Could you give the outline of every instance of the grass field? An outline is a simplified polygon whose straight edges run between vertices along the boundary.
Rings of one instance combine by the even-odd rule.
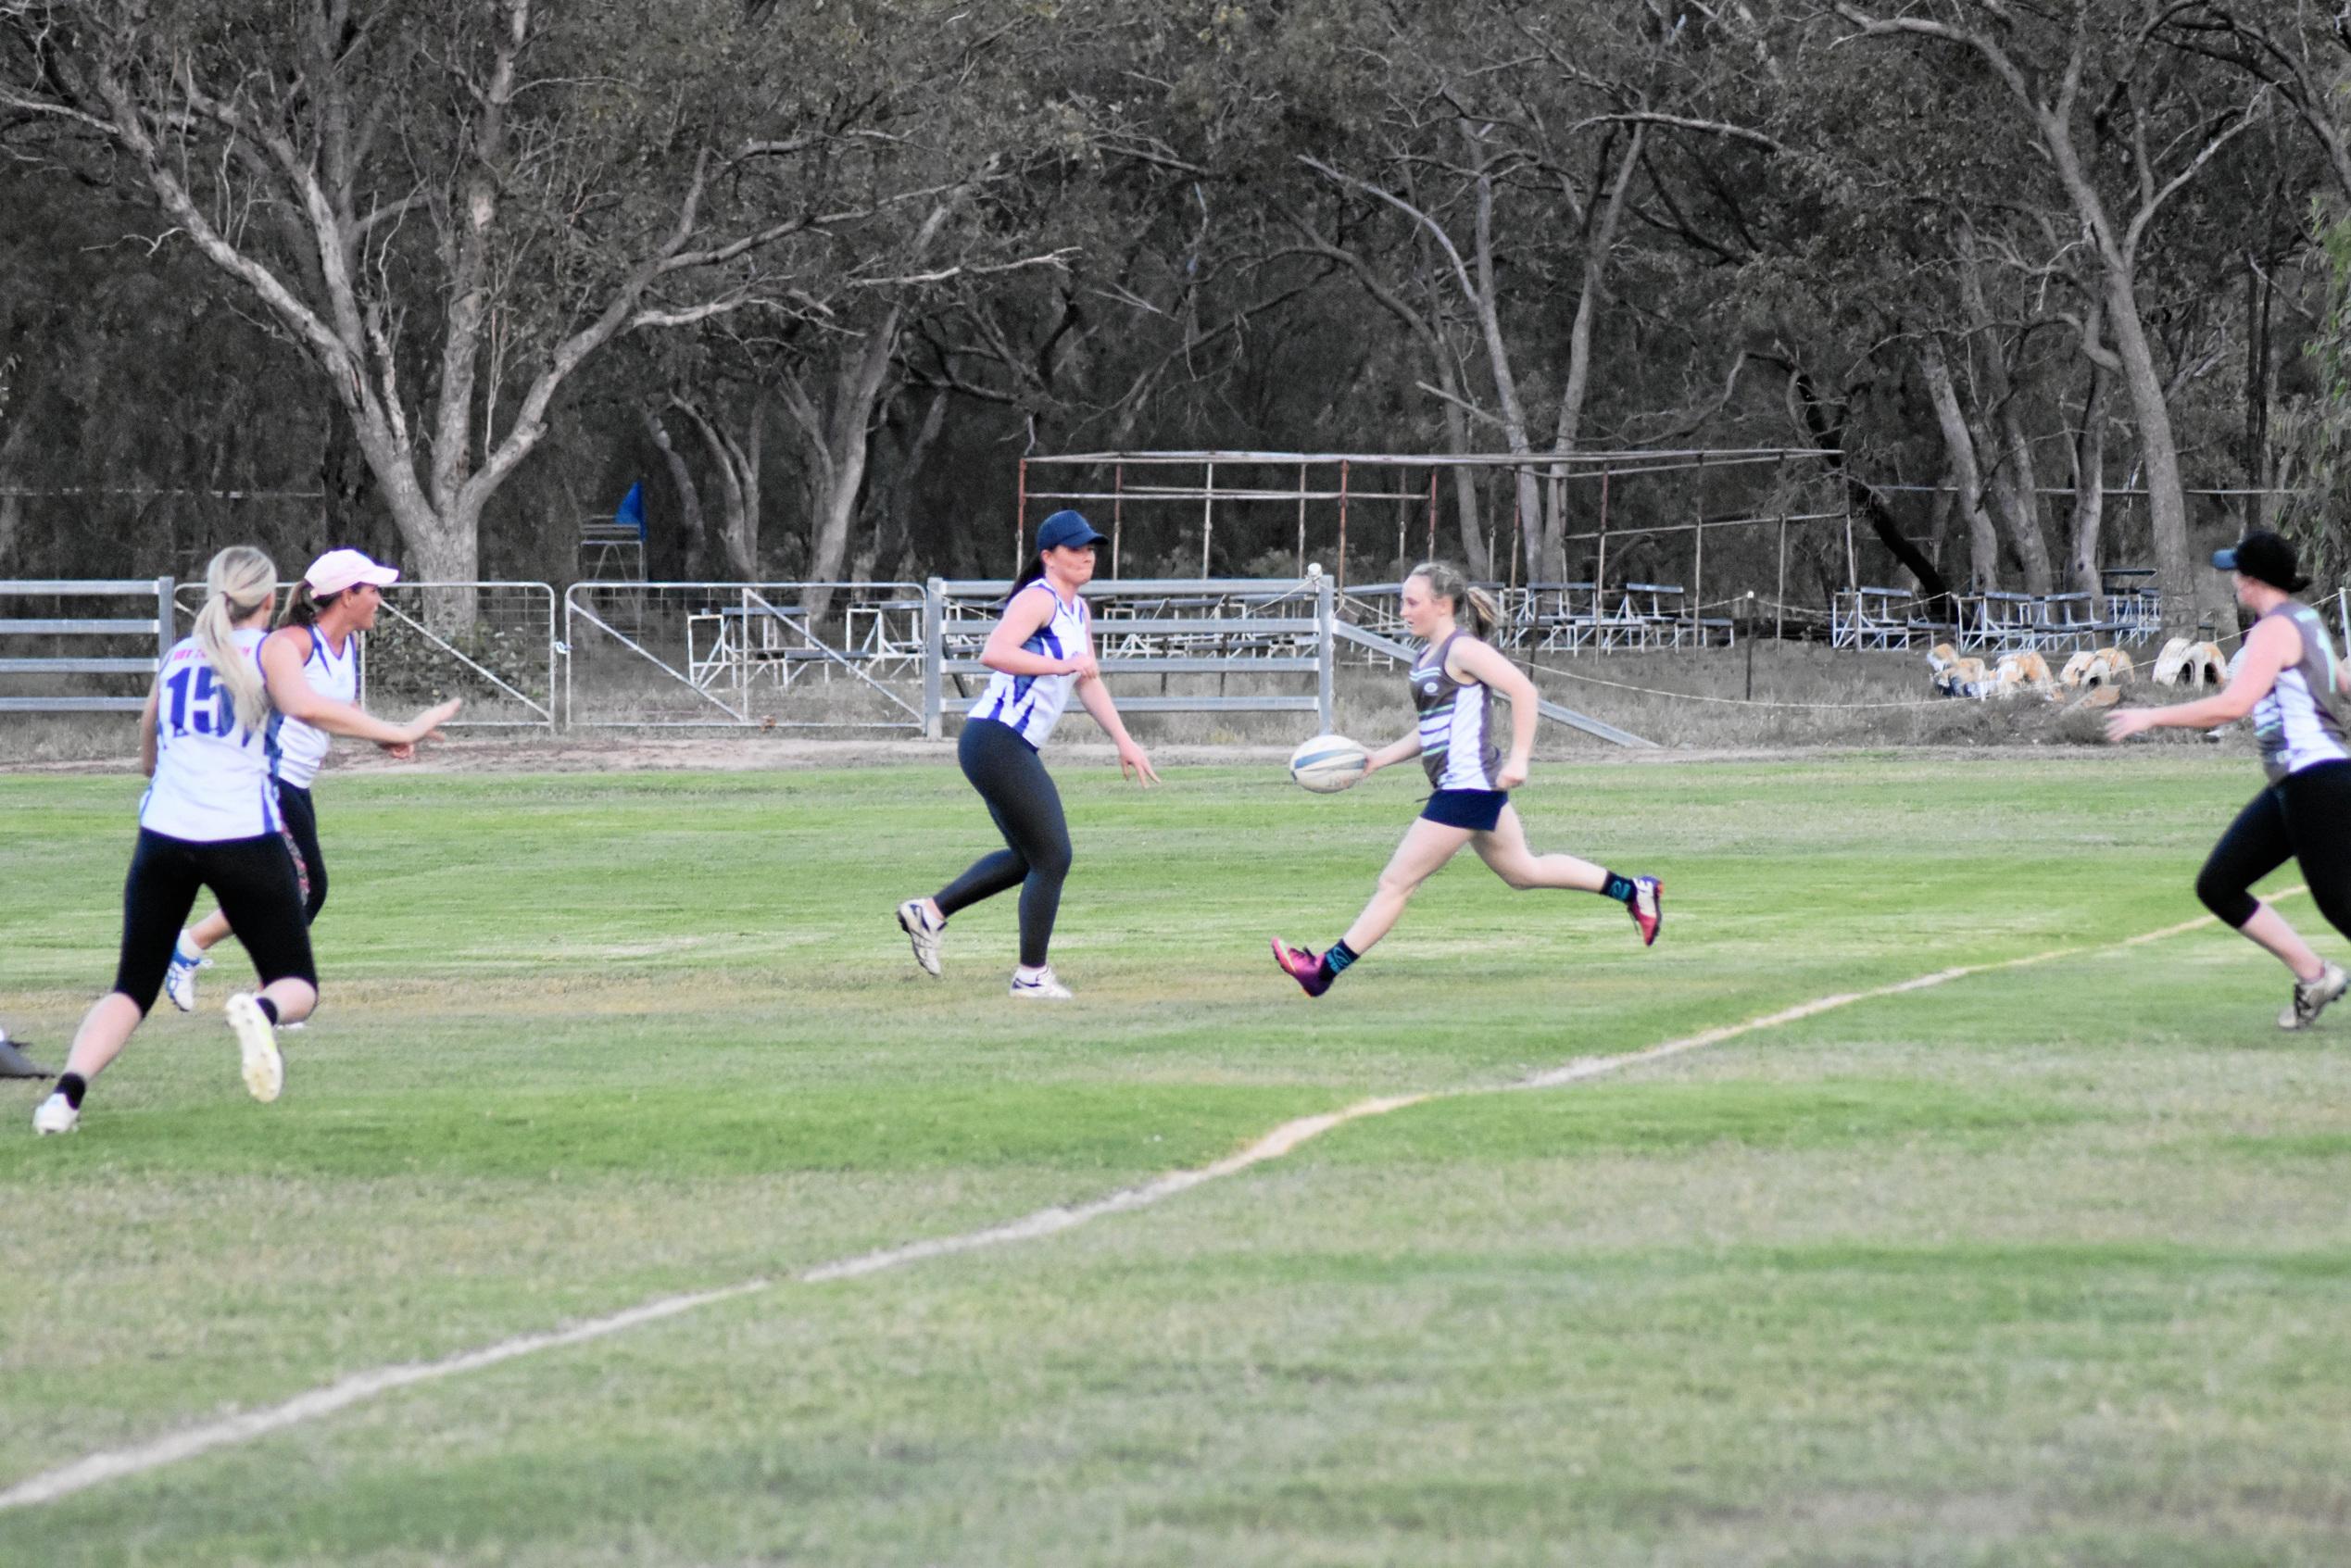
[[[1349,919],[1417,800],[1401,776],[1315,799],[1265,769],[1183,770],[1151,794],[1063,766],[1078,854],[1054,960],[1081,999],[1060,1011],[1009,1003],[1010,899],[957,919],[941,983],[913,970],[889,913],[991,843],[984,815],[951,768],[632,776],[331,775],[319,792],[335,891],[317,935],[327,999],[272,1107],[247,1100],[219,1015],[232,949],[193,1019],[159,1010],[62,1140],[31,1136],[31,1085],[0,1086],[0,1485],[390,1363],[436,1359],[682,1292],[766,1277],[774,1286],[601,1339],[443,1379],[52,1503],[0,1512],[0,1563],[2332,1564],[2351,1556],[2351,1013],[2281,1035],[2282,972],[2213,928],[1880,997],[1565,1089],[1448,1098],[1339,1128],[1284,1159],[1063,1235],[823,1285],[789,1277],[825,1261],[1085,1200],[1230,1153],[1286,1120],[1387,1094],[1487,1085],[1953,966],[2098,946],[2194,918],[2193,869],[2257,777],[2246,762],[2169,746],[2127,754],[1548,767],[1519,800],[1536,840],[1666,879],[1666,935],[1644,952],[1620,909],[1590,896],[1512,893],[1466,860],[1429,885],[1394,937],[1317,1004],[1265,959],[1267,933],[1324,945]],[[0,776],[0,1021],[51,1059],[111,965],[135,781]]]

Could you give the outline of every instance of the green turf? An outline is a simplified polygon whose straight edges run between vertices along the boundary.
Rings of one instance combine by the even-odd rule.
[[[1054,959],[1081,998],[1060,1011],[1010,1003],[1011,900],[958,918],[942,983],[913,971],[888,912],[988,846],[985,818],[952,769],[626,777],[330,776],[320,789],[334,894],[317,935],[328,1000],[273,1107],[246,1100],[217,1012],[157,1014],[97,1088],[74,1138],[31,1137],[31,1088],[0,1089],[0,1483],[379,1365],[447,1355],[676,1292],[765,1277],[771,1289],[618,1336],[407,1390],[250,1444],[0,1518],[0,1563],[2341,1563],[2351,1545],[2351,1016],[2282,1035],[2275,964],[2215,929],[1882,997],[1578,1087],[1446,1098],[1344,1127],[1278,1162],[1064,1236],[817,1286],[792,1273],[889,1244],[968,1231],[1216,1159],[1287,1119],[1387,1093],[1478,1086],[1946,967],[2100,945],[2193,918],[2194,866],[2254,781],[2242,761],[2168,747],[2099,758],[1838,756],[1796,763],[1548,766],[1520,801],[1536,842],[1666,878],[1666,936],[1644,952],[1616,908],[1585,896],[1511,893],[1467,859],[1425,889],[1393,939],[1312,1005],[1264,958],[1269,932],[1322,945],[1344,927],[1414,806],[1403,780],[1314,799],[1262,771],[1184,770],[1150,794],[1062,765],[1078,857]],[[52,1056],[110,968],[133,781],[0,777],[0,1022]]]

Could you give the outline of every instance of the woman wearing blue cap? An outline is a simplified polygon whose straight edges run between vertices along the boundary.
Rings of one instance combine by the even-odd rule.
[[[2245,639],[2236,671],[2221,693],[2185,704],[2115,712],[2107,721],[2107,738],[2117,743],[2154,727],[2211,729],[2251,714],[2269,783],[2224,833],[2197,877],[2196,893],[2213,913],[2285,963],[2295,978],[2293,999],[2276,1019],[2282,1029],[2305,1029],[2351,985],[2351,973],[2319,956],[2273,907],[2254,897],[2250,886],[2292,858],[2298,861],[2320,913],[2341,933],[2351,934],[2351,747],[2327,700],[2333,691],[2345,690],[2351,669],[2340,665],[2320,614],[2294,597],[2309,581],[2298,574],[2294,546],[2274,532],[2256,531],[2212,557],[2215,567],[2232,571],[2235,598],[2258,618]]]
[[[1128,734],[1100,678],[1090,640],[1089,613],[1080,591],[1093,576],[1100,534],[1077,511],[1062,510],[1046,519],[1038,530],[1037,553],[1014,587],[980,658],[994,673],[984,695],[968,713],[959,739],[959,762],[1005,838],[1007,848],[984,857],[935,897],[907,899],[897,911],[921,968],[937,977],[943,926],[957,910],[1019,885],[1020,960],[1010,984],[1012,997],[1067,1000],[1073,994],[1055,977],[1046,957],[1072,851],[1059,794],[1037,755],[1073,694],[1114,742],[1122,771],[1147,787],[1159,778],[1145,752]]]

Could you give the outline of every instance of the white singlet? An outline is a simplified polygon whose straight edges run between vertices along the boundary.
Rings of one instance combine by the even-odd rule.
[[[1424,770],[1434,790],[1497,791],[1502,751],[1493,731],[1491,691],[1482,681],[1457,682],[1445,670],[1451,648],[1465,633],[1458,629],[1416,659],[1407,677],[1415,709]]]
[[[268,741],[273,773],[283,784],[305,790],[311,785],[330,748],[332,736],[301,720],[274,712],[270,721]],[[346,635],[340,656],[331,651],[324,636],[314,627],[308,628],[312,652],[304,666],[304,675],[311,689],[333,700],[347,704],[357,702],[357,634]]]
[[[2272,784],[2312,766],[2351,759],[2351,752],[2329,701],[2333,690],[2336,657],[2321,616],[2304,603],[2288,599],[2262,616],[2288,619],[2301,638],[2301,656],[2280,672],[2270,689],[2257,702],[2252,716],[2265,770]]]
[[[970,712],[970,718],[997,720],[1014,729],[1033,747],[1042,747],[1065,708],[1076,682],[1075,675],[1018,675],[994,671],[987,691]],[[1045,591],[1054,601],[1053,616],[1022,645],[1025,651],[1055,659],[1075,658],[1091,647],[1088,629],[1091,614],[1081,595],[1074,603],[1063,602],[1048,583],[1039,578],[1022,592]]]
[[[282,827],[264,734],[241,727],[230,690],[192,637],[179,642],[166,658],[160,678],[157,719],[157,763],[138,816],[141,827],[179,840],[217,843],[277,833]],[[258,649],[267,632],[256,627],[232,633],[237,654],[258,666]]]

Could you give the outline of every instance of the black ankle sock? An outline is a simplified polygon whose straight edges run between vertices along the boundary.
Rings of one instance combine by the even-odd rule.
[[[1326,982],[1334,980],[1361,957],[1342,940],[1334,943],[1322,956],[1320,965]]]
[[[276,1025],[279,1022],[279,1012],[276,1005],[272,999],[264,996],[256,997],[256,1005],[271,1025]]]
[[[1605,884],[1601,891],[1603,897],[1629,905],[1635,896],[1636,884],[1632,880],[1612,872],[1607,872]]]
[[[66,1098],[69,1106],[78,1110],[81,1107],[88,1086],[87,1082],[82,1074],[68,1073],[61,1075],[57,1082],[57,1091]]]

